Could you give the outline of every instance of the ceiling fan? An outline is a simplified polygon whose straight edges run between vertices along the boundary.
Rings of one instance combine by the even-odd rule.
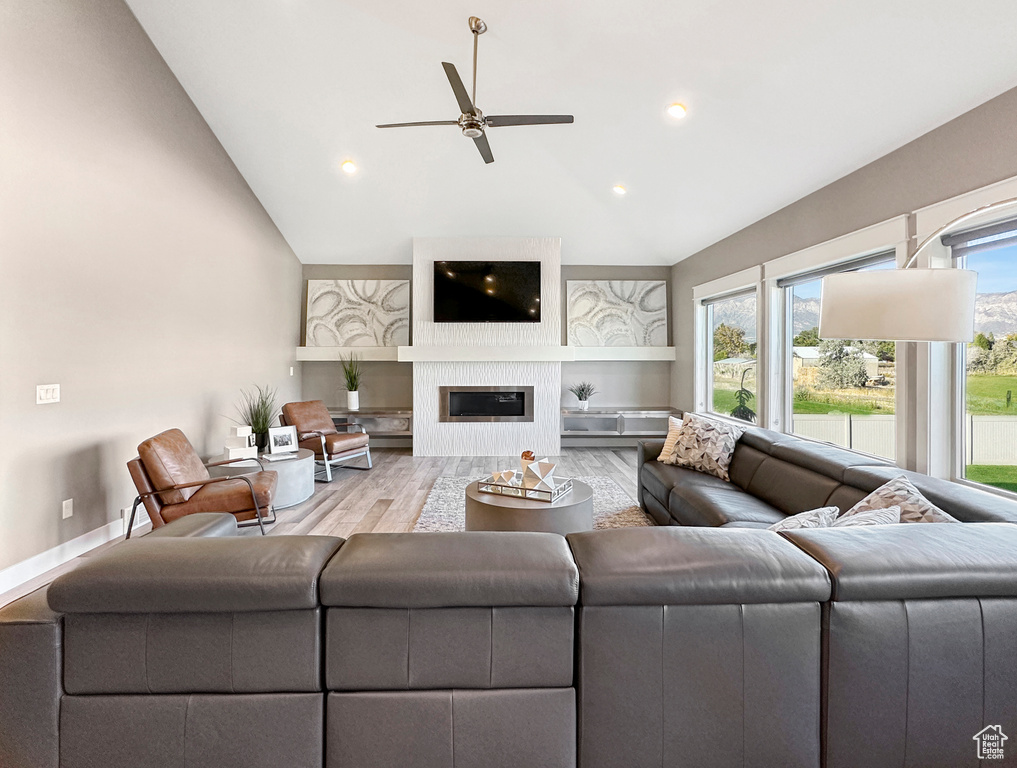
[[[462,113],[458,120],[413,122],[377,125],[378,128],[442,125],[457,125],[461,127],[463,135],[473,140],[486,163],[492,163],[494,158],[485,133],[487,127],[495,127],[546,124],[569,124],[574,122],[573,115],[484,115],[480,109],[475,106],[478,38],[488,29],[486,23],[478,17],[469,17],[469,26],[474,37],[473,60],[473,86],[472,97],[466,90],[454,65],[448,62],[441,62]]]

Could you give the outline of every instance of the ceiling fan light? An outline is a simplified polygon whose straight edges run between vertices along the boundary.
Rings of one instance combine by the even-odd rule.
[[[475,127],[467,127],[462,130],[463,135],[469,138],[473,139],[478,138],[483,135],[483,130],[479,128]]]

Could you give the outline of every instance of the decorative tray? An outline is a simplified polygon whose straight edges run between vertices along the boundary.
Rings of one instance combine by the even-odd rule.
[[[523,474],[523,472],[509,470],[504,472],[497,472],[479,482],[477,489],[481,492],[518,498],[535,500],[551,503],[555,501],[572,490],[572,479],[551,477],[543,480]]]

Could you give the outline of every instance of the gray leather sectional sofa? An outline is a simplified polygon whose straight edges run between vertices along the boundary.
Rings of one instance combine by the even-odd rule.
[[[260,768],[459,768],[699,766],[949,768],[978,764],[973,736],[989,724],[1017,733],[1017,525],[908,525],[792,532],[677,526],[558,535],[535,533],[361,534],[350,537],[236,537],[232,516],[193,515],[97,556],[53,584],[0,610],[0,765],[11,768],[173,767]]]
[[[962,522],[1017,522],[1017,503],[1000,496],[899,468],[869,456],[767,430],[756,428],[748,429],[737,443],[729,469],[730,482],[700,472],[657,462],[664,441],[644,441],[638,445],[638,493],[641,506],[659,525],[765,528],[787,516],[825,506],[839,506],[842,513],[889,480],[903,474],[932,502]]]

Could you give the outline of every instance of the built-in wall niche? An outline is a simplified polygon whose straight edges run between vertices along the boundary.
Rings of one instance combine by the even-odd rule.
[[[410,316],[410,280],[355,279],[309,279],[307,285],[305,347],[396,347],[409,344]]]
[[[662,280],[567,280],[567,339],[570,346],[589,348],[606,348],[667,347],[668,332],[667,283]]]

